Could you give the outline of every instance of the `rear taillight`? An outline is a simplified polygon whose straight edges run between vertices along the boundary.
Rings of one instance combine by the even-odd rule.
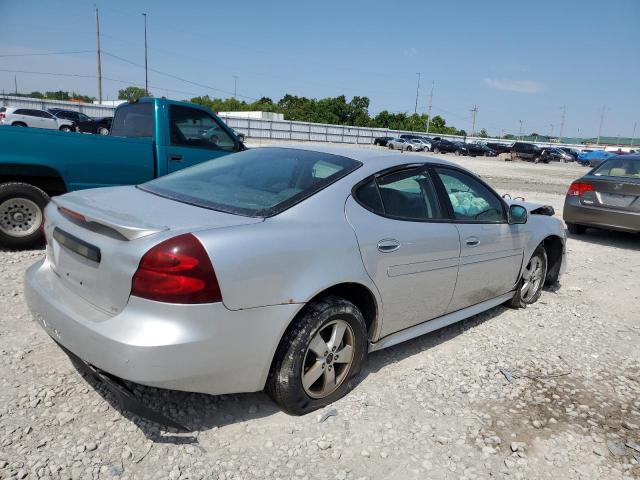
[[[191,304],[221,302],[222,298],[220,288],[212,265],[208,255],[199,240],[191,234],[183,234],[164,241],[150,249],[143,257],[136,272],[133,277],[131,295],[151,300],[169,303]]]
[[[573,182],[570,186],[567,195],[570,196],[582,196],[585,192],[596,191],[593,185],[589,183],[581,182]]]
[[[2,119],[6,118],[6,114],[1,112],[0,113],[0,119]]]

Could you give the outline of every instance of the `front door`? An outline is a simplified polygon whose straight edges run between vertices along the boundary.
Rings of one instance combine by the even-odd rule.
[[[444,188],[451,212],[460,235],[461,249],[459,272],[454,294],[448,312],[455,311],[497,297],[514,289],[522,264],[527,228],[523,225],[509,225],[507,221],[507,213],[505,204],[495,192],[470,175],[460,170],[438,167],[436,170],[438,178]]]
[[[177,105],[169,105],[169,139],[166,151],[168,168],[169,173],[233,152],[236,146],[236,142],[209,113],[203,110]]]
[[[445,216],[445,211],[439,204],[432,180],[423,166],[397,171],[372,179],[357,190],[354,197],[349,197],[346,207],[346,215],[356,234],[365,268],[379,290],[382,300],[383,319],[381,337],[437,317],[445,313],[451,299],[456,281],[460,249],[459,235],[455,226]]]

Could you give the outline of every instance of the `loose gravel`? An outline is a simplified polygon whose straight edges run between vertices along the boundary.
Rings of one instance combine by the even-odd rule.
[[[263,393],[215,396],[133,387],[146,403],[193,429],[189,434],[167,431],[122,409],[102,386],[79,373],[52,340],[32,321],[25,305],[22,285],[24,269],[42,256],[42,251],[0,252],[0,367],[0,479],[88,479],[288,479],[447,479],[504,478],[527,479],[625,479],[640,478],[640,242],[637,236],[594,231],[583,236],[569,237],[568,248],[569,266],[560,288],[548,289],[537,303],[521,311],[499,307],[447,328],[371,355],[356,390],[335,404],[301,418],[281,413]],[[586,170],[572,164],[534,165],[490,159],[457,158],[446,155],[479,173],[499,191],[554,205],[559,216],[567,185]]]

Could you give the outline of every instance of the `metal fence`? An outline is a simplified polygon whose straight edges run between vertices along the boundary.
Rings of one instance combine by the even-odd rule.
[[[283,120],[255,119],[219,116],[231,127],[244,134],[248,139],[267,139],[297,142],[323,142],[353,144],[372,144],[376,137],[399,136],[403,134],[411,134],[437,136],[453,140],[461,140],[465,137],[449,135],[379,128],[357,127]],[[79,111],[93,117],[112,116],[116,107],[73,102],[2,95],[0,99],[0,106],[10,106],[41,109],[46,110],[50,108],[62,108]],[[467,142],[479,140],[513,143],[513,140],[509,141],[502,139],[471,137],[466,137]],[[542,146],[562,146],[556,143],[535,142]]]
[[[5,95],[0,95],[0,106],[6,106],[30,108],[45,110],[53,108],[60,108],[77,111],[93,117],[99,117],[112,116],[115,108],[110,106],[88,104],[68,101],[64,101]]]

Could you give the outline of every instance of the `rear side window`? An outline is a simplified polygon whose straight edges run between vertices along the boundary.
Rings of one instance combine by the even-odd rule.
[[[139,138],[153,138],[153,104],[144,102],[146,103],[137,103],[125,105],[120,107],[116,110],[111,129],[111,135],[115,136]]]
[[[360,187],[356,193],[356,199],[366,208],[377,214],[401,220],[420,221],[442,218],[442,214],[432,182],[428,174],[423,169],[411,169],[391,173],[373,180]]]
[[[640,159],[633,159],[618,158],[614,159],[610,159],[598,167],[592,174],[596,176],[603,176],[627,178],[640,178]]]
[[[346,157],[324,153],[288,148],[257,148],[217,158],[143,184],[139,188],[174,200],[220,211],[249,216],[267,217],[277,214],[309,197],[355,170],[361,163]]]

